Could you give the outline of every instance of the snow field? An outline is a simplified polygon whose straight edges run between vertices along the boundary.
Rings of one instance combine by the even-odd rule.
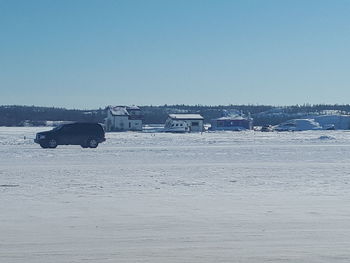
[[[83,149],[78,146],[60,146],[56,149],[42,149],[32,142],[36,132],[44,128],[1,128],[0,133],[0,262],[199,262],[350,262],[350,195],[349,191],[350,173],[350,133],[346,131],[314,131],[289,133],[225,132],[195,134],[109,133],[106,141],[96,149]]]

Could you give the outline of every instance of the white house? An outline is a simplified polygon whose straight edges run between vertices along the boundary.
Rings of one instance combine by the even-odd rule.
[[[181,130],[181,129],[180,125],[184,127],[183,130],[185,132],[202,132],[204,129],[204,118],[199,114],[169,114],[168,118],[166,122],[165,127],[167,131],[171,131],[173,130],[176,132]]]
[[[129,131],[127,130],[136,131],[142,131],[142,123],[143,117],[140,108],[136,106],[107,106],[107,116],[105,120],[105,127],[107,132],[112,131]]]

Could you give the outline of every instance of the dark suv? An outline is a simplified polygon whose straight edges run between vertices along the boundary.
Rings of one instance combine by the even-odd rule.
[[[69,124],[64,124],[57,127],[52,130],[48,131],[42,132],[37,133],[34,142],[39,144],[43,148],[55,148],[59,145],[80,145],[84,148],[96,148],[100,142],[101,144],[105,139],[105,133],[101,125],[97,123],[73,123]]]

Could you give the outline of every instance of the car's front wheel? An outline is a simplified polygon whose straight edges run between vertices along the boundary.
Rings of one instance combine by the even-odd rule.
[[[48,146],[46,143],[40,143],[40,146],[45,149],[49,147]]]
[[[48,147],[51,148],[56,148],[57,146],[57,141],[54,139],[50,139],[48,142]]]

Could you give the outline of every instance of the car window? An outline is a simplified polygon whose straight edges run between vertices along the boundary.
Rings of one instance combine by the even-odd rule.
[[[103,134],[103,130],[101,126],[97,124],[81,123],[74,123],[76,124],[63,125],[61,129],[60,130],[65,133],[84,134]]]
[[[62,124],[59,125],[52,129],[54,131],[56,131],[61,129],[63,129],[61,128],[65,126]]]
[[[75,124],[73,128],[73,132],[76,133],[83,133],[84,131],[85,130],[86,130],[83,124]]]
[[[71,133],[73,129],[72,126],[73,125],[63,125],[60,130],[61,131],[65,133]]]

